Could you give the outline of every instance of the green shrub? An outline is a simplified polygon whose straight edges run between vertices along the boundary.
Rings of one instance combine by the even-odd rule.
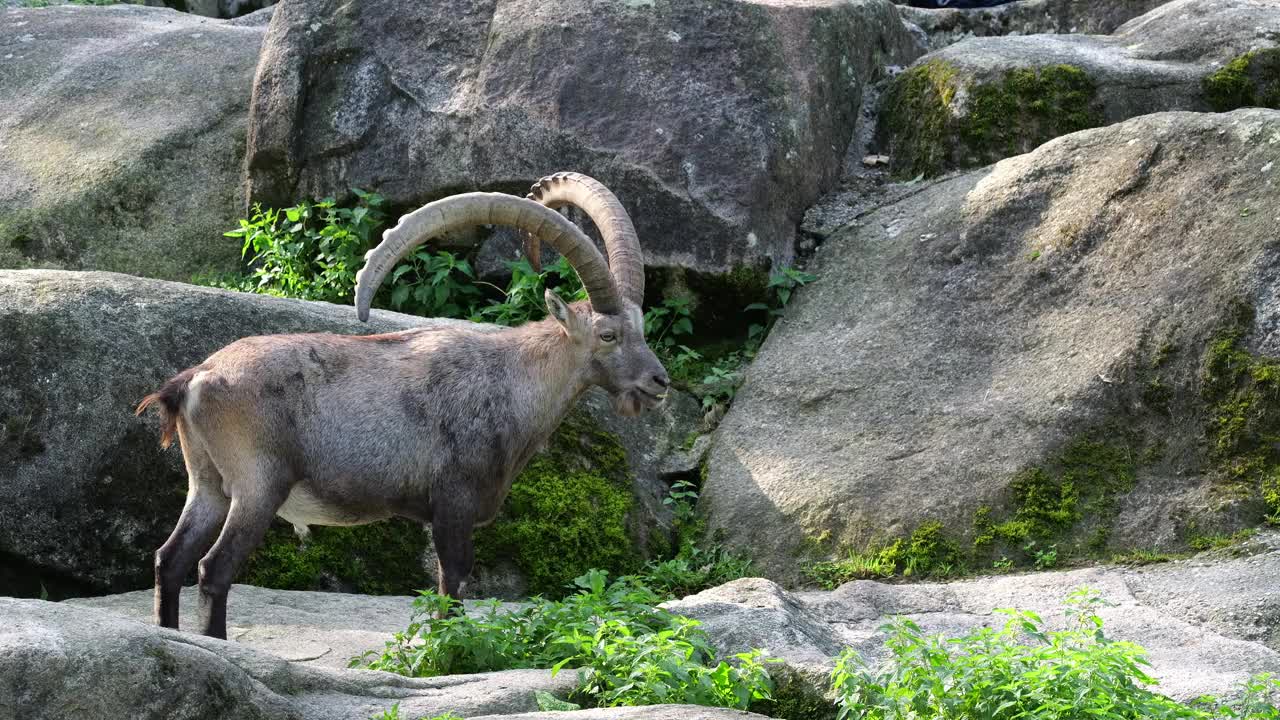
[[[698,623],[654,607],[662,598],[634,578],[623,578],[608,584],[605,572],[592,571],[574,581],[578,591],[559,602],[536,597],[520,608],[505,612],[498,601],[487,604],[476,618],[456,614],[457,601],[425,590],[415,601],[413,617],[407,631],[396,634],[380,654],[371,652],[352,660],[352,665],[417,677],[526,668],[578,669],[577,699],[590,704],[607,706],[669,702],[745,708],[754,700],[768,699],[772,685],[757,651],[735,656],[736,664],[718,661]]]
[[[1272,703],[1280,683],[1268,675],[1252,679],[1243,689],[1240,699],[1224,704],[1206,697],[1189,706],[1147,689],[1157,683],[1144,669],[1150,665],[1141,646],[1107,638],[1095,609],[1103,602],[1097,594],[1084,588],[1072,594],[1067,603],[1068,630],[1047,632],[1041,619],[1032,612],[1003,610],[1008,619],[1001,629],[983,628],[955,639],[925,635],[915,623],[899,617],[883,628],[890,657],[878,668],[869,667],[855,651],[847,650],[838,660],[832,678],[842,720],[1072,720],[1095,717],[1116,720],[1240,718],[1261,719],[1280,717]]]
[[[386,221],[385,202],[381,195],[352,189],[358,200],[354,207],[340,207],[332,197],[279,210],[256,205],[250,218],[241,220],[239,228],[224,234],[242,240],[242,254],[250,264],[249,274],[195,277],[197,283],[285,297],[345,304],[353,300],[356,273],[363,264],[365,253],[377,243],[378,232]],[[536,273],[525,259],[508,264],[513,276],[505,290],[488,286],[502,295],[501,299],[487,295],[468,260],[456,255],[419,246],[394,267],[374,298],[374,306],[422,316],[464,318],[504,325],[516,325],[542,317],[545,311],[544,288],[551,287],[569,302],[586,297],[576,273],[564,258]]]

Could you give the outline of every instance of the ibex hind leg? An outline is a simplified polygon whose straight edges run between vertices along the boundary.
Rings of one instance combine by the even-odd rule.
[[[181,443],[189,479],[189,486],[185,506],[168,540],[155,553],[155,595],[154,612],[157,625],[175,629],[179,628],[179,598],[182,585],[200,557],[208,551],[227,517],[231,500],[222,493],[222,480],[206,451],[188,437],[183,437]]]
[[[232,496],[226,522],[214,545],[199,563],[199,583],[200,611],[203,634],[226,640],[226,605],[230,586],[250,555],[261,543],[276,513],[287,497],[292,484],[284,464],[260,459],[245,476],[236,478],[232,484]]]

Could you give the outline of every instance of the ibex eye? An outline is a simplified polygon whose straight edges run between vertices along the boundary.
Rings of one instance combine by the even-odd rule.
[[[616,339],[616,334],[611,331],[606,331],[600,334],[601,340],[608,343],[614,342]]]

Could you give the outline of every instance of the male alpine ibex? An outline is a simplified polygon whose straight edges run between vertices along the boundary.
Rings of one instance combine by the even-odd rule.
[[[232,581],[277,514],[296,526],[364,524],[396,516],[430,524],[439,559],[439,591],[456,598],[473,565],[473,529],[493,521],[516,475],[544,444],[583,391],[594,384],[610,392],[617,412],[632,416],[659,403],[668,389],[668,375],[643,338],[643,265],[634,226],[616,197],[596,180],[573,172],[540,179],[527,198],[495,193],[468,193],[437,200],[403,217],[366,256],[366,266],[357,274],[356,308],[364,321],[379,283],[405,254],[431,237],[473,225],[506,225],[529,232],[528,250],[536,264],[540,241],[549,243],[574,265],[590,299],[569,305],[549,290],[545,295],[549,318],[503,330],[463,323],[369,336],[314,334],[249,337],[236,341],[168,381],[139,405],[138,413],[155,404],[161,412],[163,446],[178,435],[190,480],[186,504],[170,537],[156,553],[155,615],[160,626],[178,628],[179,586],[197,560],[201,619],[205,635],[226,638],[226,599]],[[600,229],[609,263],[580,229],[553,209],[565,205],[579,206]]]

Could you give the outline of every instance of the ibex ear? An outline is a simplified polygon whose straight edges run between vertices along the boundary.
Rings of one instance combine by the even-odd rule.
[[[575,337],[579,320],[576,315],[563,299],[548,288],[544,293],[544,297],[549,314],[559,323],[569,337]]]

